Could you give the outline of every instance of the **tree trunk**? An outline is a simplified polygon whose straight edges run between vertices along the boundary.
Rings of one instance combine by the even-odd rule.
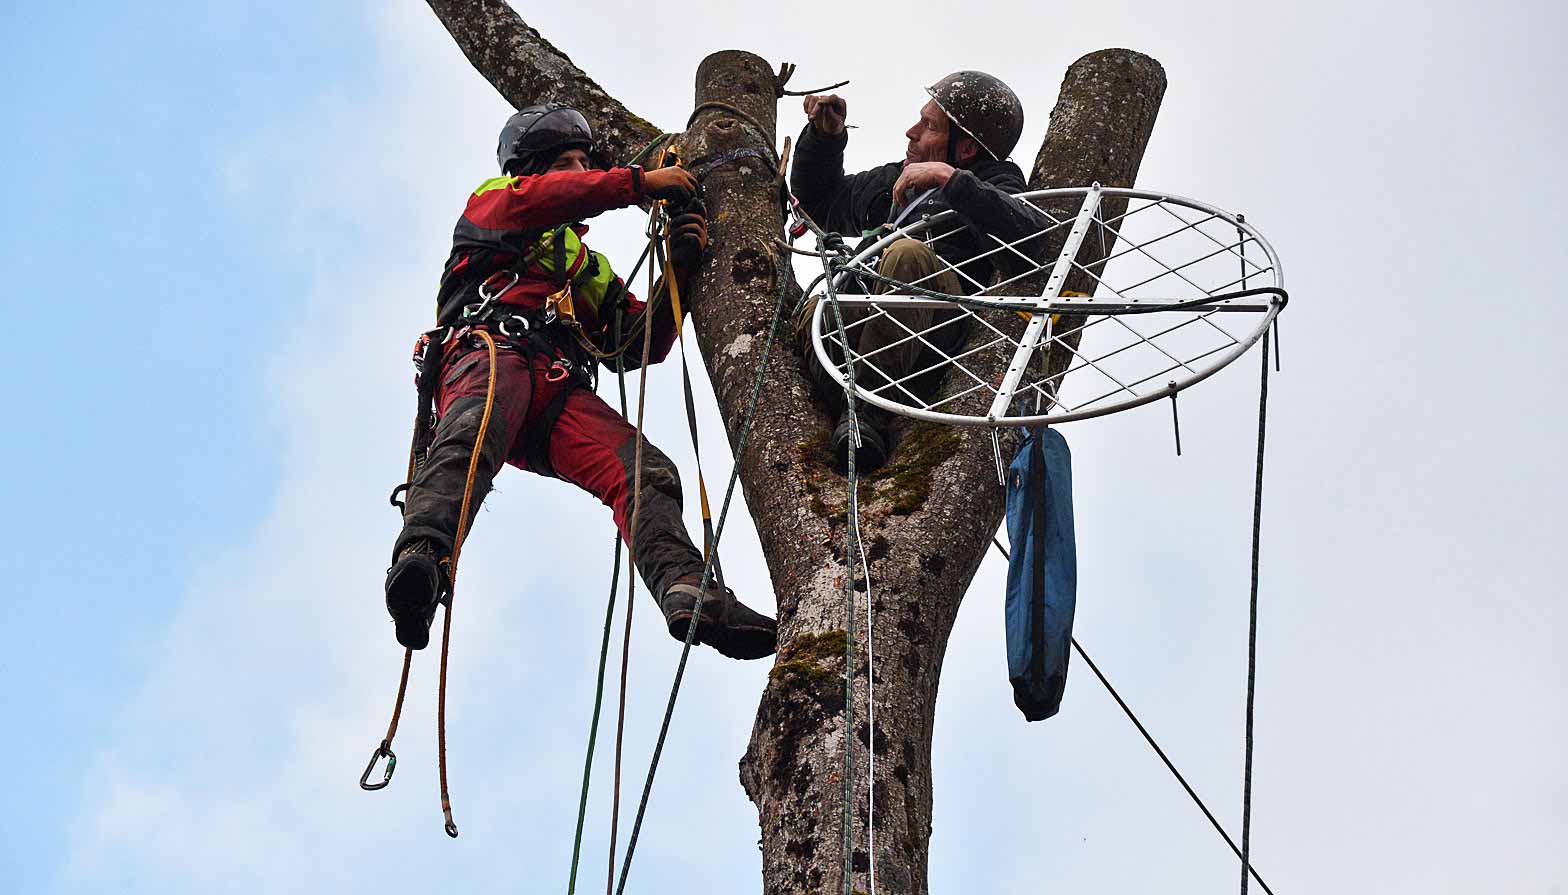
[[[857,624],[847,625],[843,583],[859,559],[844,555],[846,480],[833,472],[827,450],[829,418],[813,397],[785,321],[769,365],[749,445],[736,462],[774,586],[779,612],[779,654],[760,702],[749,747],[740,763],[740,781],[759,810],[766,895],[842,891],[845,712],[844,666],[846,631],[853,627],[856,685],[852,742],[852,888],[868,889],[867,778],[870,754],[875,754],[875,854],[879,891],[925,895],[931,822],[931,743],[942,660],[958,607],[1004,511],[987,433],[925,424],[907,426],[889,463],[861,481],[861,532],[869,564],[875,621],[875,662],[867,662],[864,580],[856,581]],[[773,158],[779,85],[767,62],[747,52],[723,51],[705,58],[696,75],[696,115],[676,143],[689,165],[705,169],[712,244],[688,291],[695,330],[733,448],[737,438],[780,283],[798,295],[789,255],[774,246],[784,224]],[[1148,139],[1166,80],[1158,62],[1128,50],[1107,50],[1084,56],[1069,69],[1031,180],[1032,186],[1131,185]],[[552,100],[577,104],[597,128],[613,132],[612,158],[625,159],[657,132],[608,96],[498,0],[427,0],[475,66],[514,104]],[[876,731],[868,726],[867,675],[875,675]]]

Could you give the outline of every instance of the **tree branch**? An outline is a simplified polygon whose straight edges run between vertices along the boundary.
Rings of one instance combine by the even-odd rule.
[[[582,112],[594,128],[598,152],[603,163],[622,163],[660,134],[660,129],[628,110],[529,25],[503,0],[427,0],[428,4],[477,71],[515,108],[548,102],[568,103]]]

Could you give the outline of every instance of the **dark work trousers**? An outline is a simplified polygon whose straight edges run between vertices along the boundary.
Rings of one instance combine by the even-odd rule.
[[[917,376],[910,375],[935,366],[941,359],[931,346],[949,354],[962,337],[961,312],[909,308],[876,315],[864,308],[842,307],[848,340],[862,360],[857,361],[857,385],[901,404],[929,400],[945,370],[939,369]],[[883,251],[877,272],[890,278],[948,294],[962,293],[959,277],[945,266],[926,244],[911,237],[895,241]],[[805,302],[795,324],[797,342],[814,381],[822,395],[836,407],[842,406],[842,386],[817,360],[811,341],[811,324],[819,296]],[[831,308],[825,310],[824,330],[831,346],[837,334]],[[877,282],[872,292],[885,293],[896,288]]]
[[[644,439],[641,501],[635,543],[628,538],[633,502],[635,428],[591,390],[568,378],[559,382],[547,382],[550,359],[537,353],[530,364],[520,353],[498,342],[494,406],[476,470],[469,515],[470,525],[503,462],[529,470],[530,440],[545,437],[537,429],[538,419],[562,388],[571,389],[549,438],[548,459],[556,476],[589,492],[611,508],[622,539],[631,546],[637,569],[654,595],[662,595],[680,576],[701,575],[705,562],[685,531],[682,515],[682,493],[677,470],[667,456]],[[393,552],[394,560],[405,544],[418,537],[433,540],[444,555],[453,548],[473,446],[483,417],[489,371],[488,353],[472,335],[445,361],[437,397],[439,420],[428,457],[416,473],[407,494],[403,528]]]

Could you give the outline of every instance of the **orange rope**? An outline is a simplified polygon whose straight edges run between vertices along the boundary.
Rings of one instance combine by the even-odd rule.
[[[452,818],[447,772],[445,722],[446,690],[449,654],[452,606],[458,562],[469,525],[473,489],[478,463],[493,411],[495,394],[497,347],[492,337],[485,331],[476,329],[472,333],[485,343],[489,362],[485,406],[470,458],[457,531],[451,555],[441,561],[447,568],[448,590],[443,624],[438,691],[438,761],[441,802],[447,835],[456,838],[459,832]],[[386,736],[379,746],[360,784],[368,789],[378,789],[390,782],[395,760],[390,747],[397,730],[406,695],[413,650],[406,648],[392,715]],[[366,781],[377,760],[386,757],[389,763],[383,781],[377,786],[366,786]],[[412,480],[415,467],[415,455],[411,445],[408,480]],[[425,371],[425,375],[441,375],[438,371]]]
[[[452,818],[447,772],[445,717],[447,676],[451,622],[455,592],[455,583],[461,549],[469,526],[471,501],[476,472],[493,410],[495,393],[497,350],[494,340],[486,331],[477,329],[472,332],[485,343],[489,364],[485,406],[471,456],[466,478],[457,531],[451,556],[446,563],[448,567],[448,596],[443,624],[438,693],[438,761],[441,801],[447,835],[456,838],[458,830]]]

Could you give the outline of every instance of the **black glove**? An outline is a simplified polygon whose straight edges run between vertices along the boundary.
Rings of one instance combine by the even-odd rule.
[[[656,199],[685,204],[700,191],[700,185],[695,176],[685,169],[673,166],[643,171],[642,176],[644,195]]]
[[[670,241],[671,261],[676,267],[689,271],[697,266],[707,245],[708,239],[704,205],[700,199],[693,197],[670,221]]]

